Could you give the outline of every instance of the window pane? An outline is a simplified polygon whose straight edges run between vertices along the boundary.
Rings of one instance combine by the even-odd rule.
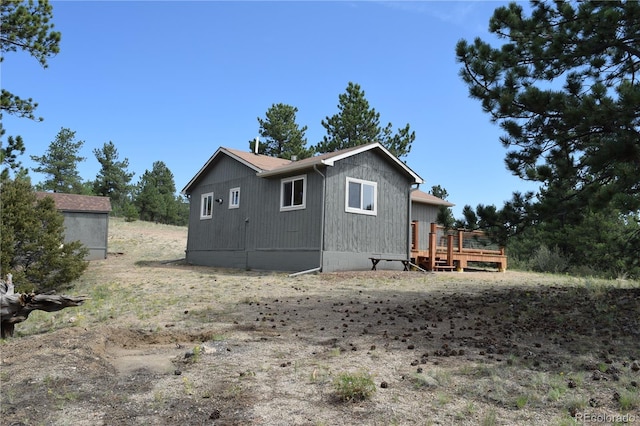
[[[302,205],[303,203],[303,199],[304,181],[301,179],[294,181],[294,194],[293,205]]]
[[[360,200],[361,200],[360,192],[361,184],[354,182],[349,182],[348,189],[349,192],[348,197],[348,207],[353,208],[361,208]]]
[[[212,208],[212,196],[208,195],[210,196],[204,196],[202,199],[202,211],[201,216],[211,216]]]
[[[285,182],[283,185],[283,204],[281,204],[285,207],[293,205],[292,204],[292,198],[293,186],[292,182]]]
[[[363,209],[366,210],[373,211],[375,208],[374,188],[372,185],[362,184],[363,192]]]

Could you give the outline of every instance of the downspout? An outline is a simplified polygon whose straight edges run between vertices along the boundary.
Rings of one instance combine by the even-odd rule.
[[[407,259],[411,260],[411,240],[412,218],[412,193],[419,189],[420,183],[414,183],[415,187],[411,187],[409,191],[408,209],[408,213],[407,244]]]
[[[324,174],[320,171],[314,163],[313,169],[322,177],[322,198],[321,215],[320,238],[320,244],[319,269],[321,272],[323,265],[324,242],[325,228],[325,209],[326,199],[325,201],[326,193],[326,178]]]
[[[322,191],[321,222],[320,233],[319,262],[319,266],[315,268],[290,274],[289,277],[293,277],[309,273],[312,273],[322,271],[323,261],[324,239],[325,217],[325,205],[326,183],[326,178],[324,174],[318,170],[317,165],[314,164],[313,168],[322,178]]]

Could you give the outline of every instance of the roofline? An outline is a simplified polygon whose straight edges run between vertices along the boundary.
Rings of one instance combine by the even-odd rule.
[[[209,166],[220,153],[223,153],[257,172],[261,172],[263,170],[246,161],[223,147],[219,147],[215,152],[190,181],[185,185],[181,191],[181,194],[187,195],[187,191],[192,184],[195,183]]]
[[[334,166],[335,162],[366,151],[377,148],[380,149],[399,166],[407,172],[414,179],[414,183],[421,184],[425,181],[416,173],[404,163],[399,160],[382,145],[377,142],[370,144],[364,145],[340,154],[326,158],[319,158],[320,156],[314,161],[304,162],[294,162],[284,166],[271,170],[258,172],[257,177],[270,177],[310,168],[315,165]]]
[[[433,205],[438,206],[453,207],[456,205],[445,200],[442,200],[442,202],[432,201],[411,198],[411,202],[422,204]]]

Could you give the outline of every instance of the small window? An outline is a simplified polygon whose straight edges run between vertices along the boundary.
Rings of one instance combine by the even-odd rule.
[[[281,182],[281,205],[280,210],[282,211],[289,210],[304,209],[306,204],[306,175],[283,179]]]
[[[239,208],[240,198],[240,188],[238,187],[239,188],[234,188],[230,189],[229,198],[229,209],[235,208]]]
[[[346,183],[346,190],[345,211],[348,212],[362,214],[373,215],[377,215],[377,183],[353,178],[347,178]]]
[[[200,219],[211,219],[212,217],[213,196],[213,192],[202,194],[201,198],[201,202]]]

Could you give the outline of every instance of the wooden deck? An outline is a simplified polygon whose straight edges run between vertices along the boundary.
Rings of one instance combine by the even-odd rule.
[[[504,272],[507,268],[507,258],[504,247],[497,247],[482,231],[465,231],[461,230],[449,232],[435,223],[431,223],[429,237],[429,246],[425,250],[418,247],[417,229],[413,230],[414,236],[411,253],[412,262],[429,271],[437,271],[454,270],[461,271],[469,267],[470,262],[474,262],[493,264],[499,271]]]

